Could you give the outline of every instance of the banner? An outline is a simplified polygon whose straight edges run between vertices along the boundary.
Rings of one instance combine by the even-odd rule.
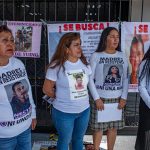
[[[87,59],[88,62],[89,60],[91,55],[96,49],[98,45],[102,31],[107,27],[110,26],[116,27],[118,29],[119,22],[96,22],[94,23],[69,23],[53,24],[49,24],[47,25],[48,29],[48,40],[49,56],[49,60],[50,60],[54,53],[56,49],[56,47],[59,41],[63,34],[67,33],[68,32],[79,32],[81,37],[82,45],[82,50],[84,54]]]
[[[150,45],[150,23],[146,22],[123,22],[121,25],[121,43],[122,51],[124,51],[126,53],[129,64],[130,77],[129,82],[129,92],[138,92],[138,69],[139,65],[142,60],[144,56],[144,54],[148,49]]]
[[[8,20],[7,25],[12,31],[15,41],[16,48],[15,49],[15,54],[13,54],[17,57],[33,57],[38,58],[40,57],[40,53],[41,35],[41,29],[42,23],[40,22],[23,22],[13,21],[9,21]]]

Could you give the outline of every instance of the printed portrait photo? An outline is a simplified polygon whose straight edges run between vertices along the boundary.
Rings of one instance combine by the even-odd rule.
[[[6,86],[5,87],[7,93],[8,99],[12,108],[14,116],[15,115],[19,113],[22,112],[30,107],[30,104],[28,92],[29,88],[26,80],[24,79],[13,83]]]
[[[122,65],[106,65],[105,63],[104,68],[104,83],[105,85],[110,84],[115,84],[113,85],[120,83],[121,81],[122,69]]]

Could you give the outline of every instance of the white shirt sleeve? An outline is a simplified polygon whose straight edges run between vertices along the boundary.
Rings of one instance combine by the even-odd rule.
[[[28,79],[29,90],[28,94],[29,92],[29,97],[30,103],[32,107],[32,113],[31,117],[32,119],[36,118],[36,106],[35,106],[32,94],[32,91],[31,86],[29,81]]]
[[[129,81],[129,67],[127,62],[128,62],[126,58],[126,56],[124,56],[124,61],[125,65],[124,63],[123,74],[123,81],[122,85],[123,87],[122,91],[121,98],[126,100],[127,98],[128,93]]]
[[[94,100],[96,100],[100,98],[100,97],[97,91],[94,81],[95,72],[97,63],[96,55],[98,54],[94,53],[93,53],[92,57],[91,55],[90,64],[92,72],[92,75],[91,73],[90,78],[88,86],[92,96]]]
[[[147,87],[148,88],[146,85],[146,76],[144,76],[144,77],[139,83],[138,87],[140,95],[143,100],[148,107],[150,108],[150,96],[148,92],[148,91]],[[139,76],[140,76],[144,65],[146,61],[142,61],[141,65],[140,63],[139,72]]]
[[[53,68],[55,69],[49,68],[47,70],[46,75],[46,79],[54,81],[58,80],[57,79],[58,67]]]

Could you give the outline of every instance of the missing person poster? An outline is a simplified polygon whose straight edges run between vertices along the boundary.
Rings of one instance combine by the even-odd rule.
[[[144,56],[144,54],[148,49],[150,45],[150,23],[146,22],[123,22],[121,25],[121,45],[122,51],[124,51],[126,53],[129,65],[130,76],[129,81],[129,92],[138,92],[138,69],[139,65],[142,60]]]
[[[56,49],[57,45],[58,44],[60,39],[62,36],[63,35],[68,32],[76,32],[80,33],[81,38],[82,50],[87,59],[88,62],[89,60],[91,55],[96,49],[98,45],[102,31],[107,27],[110,26],[116,27],[118,29],[119,22],[94,22],[92,23],[69,23],[49,24],[47,25],[48,29],[48,40],[49,56],[49,60],[51,59]]]
[[[8,26],[12,31],[14,38],[16,47],[15,48],[15,54],[13,54],[17,57],[31,57],[38,58],[40,57],[40,53],[41,35],[41,29],[42,23],[40,22],[22,22],[12,21],[8,21],[7,24]]]

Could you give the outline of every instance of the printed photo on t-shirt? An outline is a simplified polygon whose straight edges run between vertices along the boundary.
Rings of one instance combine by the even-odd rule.
[[[118,65],[104,64],[104,69],[103,67],[104,71],[104,85],[107,86],[117,86],[121,85],[121,81],[123,69],[123,66],[122,65]]]
[[[29,97],[28,92],[29,89],[27,81],[24,79],[22,80],[20,80],[11,84],[6,85],[5,88],[8,98],[9,101],[12,108],[12,109],[14,116],[15,116],[20,113],[29,109],[30,105]]]
[[[84,70],[80,69],[81,70],[76,70],[66,71],[66,75],[68,79],[70,90],[70,94],[71,100],[75,100],[82,99],[86,97],[87,97],[87,76]]]

